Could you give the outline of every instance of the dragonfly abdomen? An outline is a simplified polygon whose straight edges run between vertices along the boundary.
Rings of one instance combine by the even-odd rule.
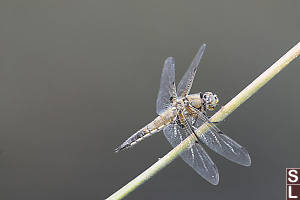
[[[172,122],[172,119],[168,116],[170,115],[162,114],[156,118],[151,122],[147,125],[138,131],[130,137],[122,144],[116,149],[115,148],[115,152],[117,152],[121,150],[129,148],[133,146],[144,139],[163,129],[166,126]]]

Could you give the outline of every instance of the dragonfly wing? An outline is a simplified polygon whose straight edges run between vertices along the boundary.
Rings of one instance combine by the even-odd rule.
[[[211,149],[217,153],[234,162],[244,166],[250,166],[251,164],[251,160],[249,154],[247,150],[232,139],[221,132],[219,128],[212,123],[211,122],[207,125],[210,129],[205,133],[200,136],[199,139]],[[206,122],[209,122],[209,120],[203,113],[199,113],[201,114],[198,114],[198,118],[194,120],[193,128],[196,129]]]
[[[160,83],[160,88],[158,94],[156,105],[156,110],[157,114],[160,114],[170,106],[171,101],[171,97],[177,98],[176,97],[175,77],[175,63],[174,58],[170,57],[169,57],[164,61],[164,66],[162,72]]]
[[[203,44],[198,51],[191,64],[188,69],[185,73],[178,85],[177,90],[177,96],[179,97],[183,97],[187,95],[189,93],[192,86],[193,81],[198,67],[203,54],[206,46],[207,45]]]
[[[218,170],[216,166],[200,144],[198,143],[191,143],[190,147],[189,147],[180,154],[181,158],[190,166],[200,175],[206,180],[212,184],[217,185],[219,181],[219,175]],[[186,131],[175,123],[173,123],[164,128],[164,134],[167,139],[172,146],[175,147],[179,144],[185,139],[186,139],[188,135]]]

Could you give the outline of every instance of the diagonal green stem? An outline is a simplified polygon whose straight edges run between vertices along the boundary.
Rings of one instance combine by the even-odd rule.
[[[211,121],[221,121],[224,119],[243,103],[263,86],[284,68],[294,59],[300,54],[300,42],[299,42],[276,62],[250,84],[229,102],[210,118]],[[194,141],[195,137],[191,136],[187,138],[176,147],[150,167],[134,179],[120,189],[109,197],[107,199],[111,200],[114,199],[121,199],[127,195],[149,179],[179,156],[182,151],[189,146],[190,141]],[[196,130],[196,134],[199,136],[207,131],[207,129],[210,127],[203,125]]]

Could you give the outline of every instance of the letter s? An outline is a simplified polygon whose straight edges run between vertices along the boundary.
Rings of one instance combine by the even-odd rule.
[[[297,170],[289,170],[288,173],[289,176],[288,181],[292,183],[294,183],[298,181],[298,175],[296,174],[298,174]]]

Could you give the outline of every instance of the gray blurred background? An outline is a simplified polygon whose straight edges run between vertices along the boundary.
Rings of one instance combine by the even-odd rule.
[[[107,1],[96,0],[78,1],[29,1],[1,0],[0,6],[0,199],[6,200],[21,199],[65,199],[104,199],[135,177],[172,149],[161,133],[151,137],[128,151],[116,154],[112,151],[128,137],[155,117],[155,104],[163,62],[166,57],[174,56],[176,60],[176,77],[178,82],[201,44],[205,42],[207,47],[193,86],[192,92],[211,90],[219,95],[222,106],[226,103],[295,44],[299,41],[300,29],[300,4],[298,0],[236,1]],[[228,135],[247,148],[252,158],[252,167],[241,167],[208,150],[220,171],[220,182],[218,186],[210,185],[181,160],[177,159],[150,180],[127,197],[131,199],[285,199],[285,167],[300,167],[299,126],[300,99],[299,90],[300,63],[299,58],[233,113],[220,127]]]

